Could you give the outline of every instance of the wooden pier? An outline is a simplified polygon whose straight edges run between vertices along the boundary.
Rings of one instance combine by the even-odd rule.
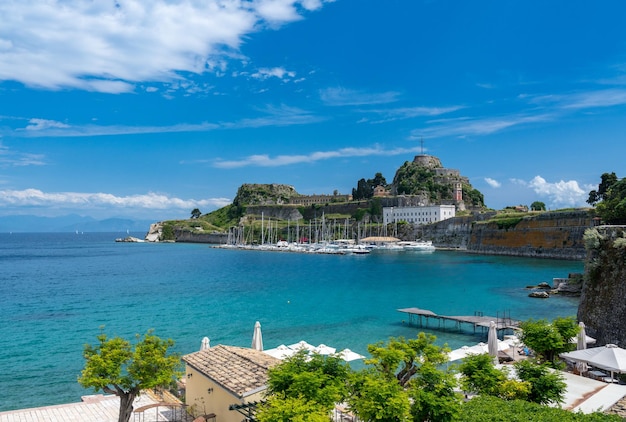
[[[513,319],[506,315],[493,317],[494,316],[484,316],[482,312],[477,312],[472,316],[456,316],[440,315],[428,310],[414,307],[410,308],[397,309],[400,312],[408,314],[409,324],[415,324],[421,327],[425,326],[429,327],[428,322],[432,319],[437,320],[437,329],[446,329],[446,321],[452,321],[458,330],[462,332],[462,324],[467,324],[472,325],[475,334],[478,327],[484,332],[487,331],[492,321],[496,324],[496,329],[498,332],[508,330],[513,330],[519,328],[521,321]]]

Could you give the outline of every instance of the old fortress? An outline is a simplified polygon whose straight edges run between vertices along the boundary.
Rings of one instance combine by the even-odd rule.
[[[403,222],[402,221],[416,225],[427,224],[443,220],[448,218],[455,217],[457,210],[465,210],[465,204],[463,198],[463,184],[469,185],[469,179],[461,175],[459,170],[444,168],[439,158],[429,155],[421,154],[414,157],[413,165],[428,169],[434,173],[434,183],[451,186],[453,194],[453,198],[436,203],[432,203],[427,193],[415,195],[398,195],[395,186],[376,186],[373,190],[373,197],[384,199],[383,216],[384,224]],[[342,202],[350,202],[354,198],[349,194],[340,194],[336,193],[331,195],[300,195],[289,198],[289,203],[293,205],[308,206]]]

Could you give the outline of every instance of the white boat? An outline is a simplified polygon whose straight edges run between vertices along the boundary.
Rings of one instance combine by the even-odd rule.
[[[435,251],[435,247],[432,243],[432,241],[423,241],[417,240],[419,241],[402,241],[397,243],[405,250],[410,251],[421,251],[430,252]]]
[[[404,250],[403,247],[398,244],[398,242],[390,242],[388,243],[384,243],[376,245],[372,245],[371,249],[377,252],[400,252]]]
[[[351,254],[355,254],[359,255],[368,254],[371,252],[365,245],[357,244],[356,245],[352,245],[346,246],[342,248],[341,249],[347,253]]]

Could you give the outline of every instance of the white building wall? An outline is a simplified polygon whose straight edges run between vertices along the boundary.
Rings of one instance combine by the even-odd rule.
[[[420,206],[398,207],[383,207],[383,223],[386,224],[394,223],[404,221],[416,225],[428,224],[444,220],[450,218],[455,217],[455,205],[438,205],[434,206]]]

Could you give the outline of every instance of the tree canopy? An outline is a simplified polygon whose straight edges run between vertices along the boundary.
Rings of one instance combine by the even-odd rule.
[[[363,178],[357,182],[357,187],[352,189],[352,195],[354,200],[369,199],[373,197],[374,190],[377,186],[381,186],[386,187],[387,183],[385,177],[379,172],[375,174],[374,179],[369,179],[367,180]]]
[[[572,316],[566,318],[555,318],[551,323],[545,319],[537,320],[530,319],[523,322],[520,327],[522,330],[520,340],[536,353],[539,358],[549,362],[555,362],[559,354],[565,352],[575,349],[575,344],[570,342],[571,338],[575,337],[580,329],[576,321]]]
[[[328,415],[336,403],[344,401],[348,393],[347,380],[350,376],[351,370],[343,360],[335,356],[323,356],[319,354],[308,355],[305,351],[301,351],[268,371],[268,397],[257,413],[258,422],[293,421],[306,421],[311,422],[328,421]]]
[[[546,206],[544,202],[539,201],[535,201],[531,204],[530,209],[533,211],[544,211],[546,210]]]
[[[606,173],[602,174],[600,183],[597,190],[590,191],[587,203],[596,207],[596,213],[602,220],[608,224],[622,224],[626,223],[626,178],[618,179],[615,173]]]
[[[364,420],[406,421],[406,420],[421,421],[437,420],[442,422],[455,420],[460,404],[460,397],[454,390],[456,379],[451,371],[441,367],[448,359],[449,348],[437,346],[435,336],[420,332],[416,339],[390,338],[387,343],[380,342],[367,347],[372,357],[364,362],[371,366],[366,370],[359,373],[353,386],[352,392],[347,401],[359,417]]]
[[[456,365],[447,365],[447,347],[435,345],[435,336],[421,333],[414,339],[395,338],[367,346],[372,358],[365,360],[366,367],[356,372],[335,356],[308,355],[304,352],[297,354],[270,370],[267,401],[259,407],[256,418],[260,422],[326,422],[332,420],[330,416],[335,403],[343,402],[348,404],[350,411],[363,421],[418,422],[528,421],[533,420],[562,422],[577,421],[612,421],[620,418],[598,413],[587,415],[539,405],[562,403],[566,386],[560,373],[532,359],[528,359],[514,363],[516,378],[510,377],[508,370],[496,368],[491,357],[486,354],[466,357],[458,369],[461,374],[461,388],[478,395],[465,402],[457,391]],[[550,324],[563,330],[563,334],[568,335],[569,319],[561,318]]]
[[[151,329],[142,337],[137,334],[137,343],[133,346],[128,340],[118,337],[109,338],[103,333],[97,336],[98,341],[96,345],[85,345],[83,355],[86,361],[85,366],[77,381],[85,388],[94,388],[96,392],[100,391],[120,396],[120,406],[118,422],[128,422],[132,413],[134,399],[143,390],[168,386],[181,376],[181,361],[178,355],[168,353],[175,343],[171,339],[163,340],[153,334]]]

